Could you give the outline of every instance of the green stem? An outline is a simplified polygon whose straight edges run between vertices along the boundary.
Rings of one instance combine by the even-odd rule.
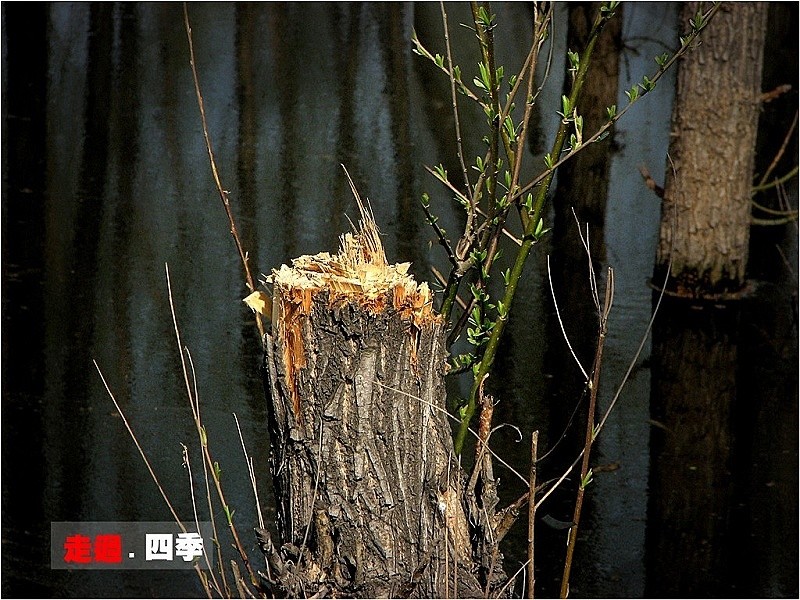
[[[488,73],[489,93],[491,116],[490,126],[491,130],[489,150],[489,160],[486,166],[489,170],[487,185],[487,214],[490,221],[496,210],[496,191],[497,161],[499,154],[499,134],[501,125],[499,121],[500,112],[498,83],[494,55],[494,43],[492,29],[484,24],[479,15],[479,3],[472,1],[471,7],[474,23],[481,47],[483,64]],[[490,15],[491,11],[488,3],[482,3],[485,12]]]
[[[479,385],[492,368],[500,340],[508,320],[509,311],[528,256],[535,241],[534,234],[542,212],[548,189],[555,173],[551,171],[540,185],[523,238],[523,242],[517,254],[502,301],[505,308],[505,314],[498,317],[475,375],[467,405],[454,441],[455,452],[461,454],[471,420],[476,410]],[[598,37],[611,14],[599,12],[595,19],[587,45],[581,56],[579,68],[569,97],[571,108],[577,105],[593,51]],[[555,162],[561,153],[567,136],[567,114],[561,122],[550,155]]]

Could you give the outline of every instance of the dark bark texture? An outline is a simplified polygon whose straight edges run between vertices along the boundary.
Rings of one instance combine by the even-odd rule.
[[[288,595],[311,595],[326,588],[336,593],[364,597],[408,597],[483,596],[473,565],[467,519],[462,498],[465,479],[453,454],[451,433],[444,410],[445,391],[443,381],[446,363],[443,324],[436,319],[418,328],[394,310],[375,311],[350,301],[332,301],[328,291],[316,291],[307,311],[295,321],[298,327],[275,327],[266,362],[272,399],[273,474],[278,502],[279,533],[284,543],[283,555],[293,559],[294,572],[276,578]]]
[[[675,169],[668,166],[655,280],[662,281],[671,257],[672,261],[667,290],[675,295],[699,298],[723,298],[741,291],[744,285],[747,265],[754,152],[759,112],[764,41],[768,3],[725,3],[700,38],[700,42],[679,65],[670,154]],[[696,1],[684,4],[680,22],[685,25],[701,6]]]
[[[651,454],[647,538],[647,597],[718,597],[730,592],[719,576],[730,562],[731,545],[730,510],[733,487],[730,462],[733,439],[731,415],[736,403],[739,317],[738,305],[726,308],[708,306],[702,311],[681,300],[669,298],[663,302],[653,330],[651,413],[657,426],[651,429]]]
[[[589,225],[592,256],[599,266],[605,258],[604,230],[609,174],[613,154],[612,135],[603,142],[592,144],[560,168],[558,172],[554,206],[555,211],[554,240],[568,265],[564,272],[578,273],[579,277],[569,283],[578,287],[568,289],[585,290],[587,294],[575,293],[579,297],[590,298],[585,270],[586,253],[575,231],[574,211],[580,221]],[[607,22],[595,45],[588,76],[583,85],[577,111],[584,119],[583,132],[596,132],[607,120],[606,107],[616,104],[619,75],[619,53],[622,46],[621,35],[624,4],[615,9],[616,16]],[[602,3],[569,3],[568,14],[567,47],[574,51],[586,47],[593,20]],[[569,95],[572,79],[566,77],[564,93]]]

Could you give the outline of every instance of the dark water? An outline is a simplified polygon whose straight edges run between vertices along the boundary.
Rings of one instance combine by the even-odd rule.
[[[272,521],[265,406],[258,368],[259,344],[249,311],[241,301],[247,290],[209,169],[192,82],[180,4],[3,4],[3,310],[2,589],[4,596],[127,597],[197,596],[201,591],[192,573],[64,573],[49,570],[50,521],[171,519],[91,362],[97,360],[180,515],[192,514],[180,443],[188,445],[195,474],[200,461],[170,316],[164,264],[169,264],[175,308],[183,342],[190,350],[212,451],[223,467],[223,484],[249,551],[256,511],[233,415],[237,415],[256,470],[264,520]],[[755,292],[738,307],[698,310],[664,307],[664,322],[647,345],[596,448],[595,464],[619,467],[597,474],[588,496],[572,586],[573,596],[797,596],[797,230],[791,225],[758,234]],[[457,227],[459,213],[422,167],[440,162],[457,173],[447,83],[410,50],[411,31],[441,52],[441,25],[438,4],[191,4],[197,61],[214,148],[252,264],[264,273],[298,255],[333,249],[356,211],[339,163],[344,163],[372,204],[390,259],[413,262],[416,276],[430,280],[428,266],[447,267],[416,201],[427,190],[445,228]],[[637,167],[645,163],[659,182],[664,171],[672,93],[668,79],[620,125],[610,179],[605,233],[607,260],[616,270],[617,290],[607,346],[600,402],[607,407],[638,345],[652,310],[648,285],[658,231],[659,201],[641,182]],[[544,244],[532,260],[497,368],[503,382],[497,417],[522,427],[524,441],[508,430],[497,433],[497,446],[520,471],[527,472],[529,431],[542,428],[546,445],[556,442],[562,416],[571,412],[578,398],[558,395],[559,382],[574,377],[561,338],[545,335],[550,308]],[[652,57],[674,41],[675,5],[633,3],[625,7],[620,90],[651,69]],[[524,56],[529,7],[517,3],[498,6],[498,62],[513,73]],[[540,97],[542,138],[551,140],[561,83],[565,21],[562,6],[553,39],[557,47],[550,80]],[[539,524],[542,595],[552,595],[566,535]],[[449,7],[454,50],[465,70],[477,60],[464,5]],[[482,153],[482,116],[463,109],[467,157]],[[513,572],[525,558],[523,527],[509,536],[506,567]],[[500,469],[506,497],[518,496],[522,486]],[[679,425],[687,405],[696,411],[696,431]],[[570,506],[555,503],[543,512],[565,521]]]

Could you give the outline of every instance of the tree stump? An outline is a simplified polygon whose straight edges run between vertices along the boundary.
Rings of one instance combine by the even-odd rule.
[[[371,212],[359,202],[362,220],[358,231],[342,235],[340,253],[303,256],[273,272],[272,334],[267,336],[265,379],[271,406],[272,472],[278,506],[278,530],[283,545],[278,552],[262,530],[262,546],[273,568],[265,578],[274,593],[292,596],[337,595],[368,597],[431,597],[484,596],[483,580],[499,586],[506,577],[481,575],[480,558],[476,561],[464,492],[466,478],[453,451],[452,435],[445,407],[444,375],[446,370],[445,323],[432,309],[432,295],[425,283],[418,285],[407,272],[408,264],[388,265]],[[498,558],[495,572],[503,572]]]

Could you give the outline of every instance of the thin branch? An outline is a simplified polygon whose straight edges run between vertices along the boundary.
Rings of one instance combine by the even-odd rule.
[[[206,499],[212,530],[217,551],[217,556],[222,583],[221,588],[212,572],[212,577],[220,595],[223,595],[222,589],[229,590],[225,568],[222,568],[223,562],[221,547],[219,543],[219,535],[214,514],[215,512],[211,495],[209,471],[208,466],[205,460],[200,460],[203,467],[204,480],[206,493]],[[192,357],[189,348],[185,346],[186,357],[191,370],[191,377],[193,386],[197,419],[200,420],[200,406],[196,374]],[[200,439],[201,447],[207,444],[207,438],[201,435]]]
[[[233,416],[236,424],[237,430],[243,453],[248,469],[248,473],[250,480],[252,489],[254,496],[258,519],[260,528],[265,529],[257,488],[255,473],[253,467],[253,462],[252,457],[248,455],[240,425],[237,415],[233,412]]]
[[[443,286],[446,286],[446,281],[440,271],[435,267],[431,266],[431,270],[438,283]],[[467,305],[465,301],[461,297],[456,294],[455,300],[461,308],[465,311],[467,310]]]
[[[193,44],[192,32],[189,19],[187,3],[183,2],[184,23],[187,36],[190,56],[190,63],[196,96],[201,118],[203,134],[213,176],[218,192],[230,224],[230,232],[234,238],[235,244],[243,266],[248,289],[251,293],[256,291],[255,282],[249,266],[249,255],[244,249],[240,239],[231,207],[228,192],[224,190],[219,175],[208,130],[203,99],[197,72]],[[256,311],[255,315],[256,323],[263,344],[265,330],[260,314]]]
[[[785,183],[797,175],[798,171],[798,166],[794,166],[791,170],[781,177],[761,185],[756,186],[751,189],[751,194],[753,194],[771,189]],[[762,207],[754,202],[752,203],[760,208]]]
[[[591,471],[589,464],[591,449],[596,438],[595,417],[604,345],[607,333],[607,320],[613,303],[614,289],[613,269],[608,267],[604,302],[600,318],[598,339],[593,368],[593,374],[590,389],[590,399],[587,420],[583,455],[580,476],[580,482],[577,492],[576,500],[572,522],[568,538],[568,544],[561,587],[561,598],[568,597],[570,575],[579,527],[585,490],[591,479]]]
[[[199,417],[196,400],[193,395],[181,341],[173,299],[168,264],[165,264],[166,278],[170,308],[178,349],[181,359],[182,370],[194,421],[205,459],[211,472],[218,497],[226,513],[226,519],[236,547],[243,561],[252,581],[258,581],[251,567],[250,563],[230,514],[228,505],[223,492],[219,478],[216,474],[215,464],[212,458],[208,447],[206,434]]]
[[[510,200],[512,203],[517,201],[527,192],[550,178],[555,171],[563,164],[590,145],[604,138],[611,127],[618,121],[637,103],[650,92],[642,92],[635,99],[631,101],[581,144],[572,148],[557,160],[551,152],[551,156],[554,160],[552,166],[541,173],[511,196]],[[649,82],[654,86],[672,66],[678,60],[689,50],[695,40],[721,7],[721,3],[717,2],[703,17],[706,24],[703,28],[694,31],[687,36],[685,43],[672,57],[661,66]]]
[[[763,186],[782,157],[788,145],[792,135],[798,124],[798,111],[796,111],[792,122],[778,151],[759,182],[759,186]]]
[[[184,533],[186,529],[176,512],[165,492],[148,459],[141,446],[126,417],[109,386],[96,360],[92,359],[94,365],[99,374],[106,391],[111,399],[139,453],[143,460],[147,469],[156,485],[173,517],[175,521]]]
[[[470,186],[468,171],[464,159],[463,145],[460,127],[460,121],[457,100],[457,94],[455,82],[455,76],[451,48],[447,15],[444,4],[444,2],[440,1],[440,6],[442,17],[450,84],[452,105],[454,117],[457,148],[457,153],[463,174],[465,188],[469,197],[472,209],[474,210],[475,202]],[[470,228],[469,222],[466,229]]]
[[[458,424],[462,421],[458,418],[451,414],[445,409],[419,397],[399,389],[384,384],[377,380],[373,382],[384,388],[416,400],[434,409],[443,413],[448,418]],[[529,481],[524,477],[506,461],[501,458],[498,454],[489,447],[485,448],[498,462],[504,466],[524,484],[527,489]],[[471,428],[467,431],[474,436],[478,440],[480,439],[479,434]]]
[[[537,468],[538,440],[539,430],[532,431],[531,452],[531,463],[529,479],[528,527],[528,566],[527,597],[533,600],[535,591],[534,548],[535,517],[537,505],[535,499]]]
[[[548,280],[558,322],[562,331],[562,335],[566,343],[571,355],[581,371],[584,377],[584,381],[588,381],[589,377],[573,349],[568,336],[565,330],[558,306],[553,285],[550,264],[550,256],[547,254],[547,264]]]

